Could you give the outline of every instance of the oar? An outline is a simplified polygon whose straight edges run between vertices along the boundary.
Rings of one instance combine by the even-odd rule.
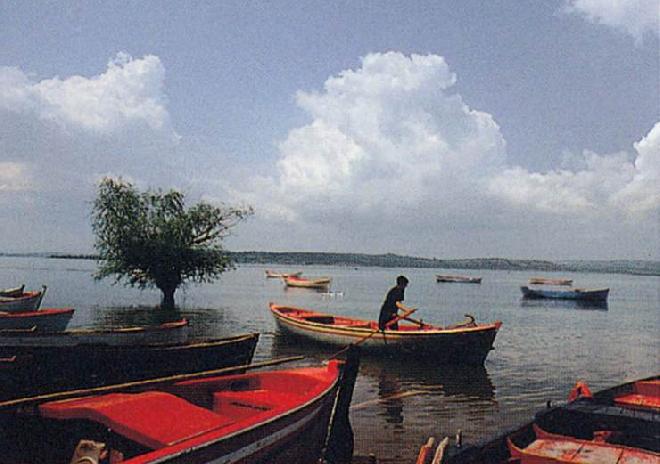
[[[407,318],[411,314],[418,310],[414,308],[406,312],[405,310],[403,315],[398,315],[394,318],[385,324],[385,328],[391,327],[394,324],[401,320]],[[371,338],[375,334],[380,332],[380,330],[376,330],[354,343],[352,344],[356,346]]]

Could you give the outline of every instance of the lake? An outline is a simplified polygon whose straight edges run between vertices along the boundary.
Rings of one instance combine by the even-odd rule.
[[[427,322],[444,325],[459,322],[469,313],[480,322],[500,320],[504,323],[484,367],[431,366],[419,363],[363,358],[355,389],[351,419],[355,434],[356,455],[375,454],[382,463],[413,463],[420,445],[430,436],[454,436],[459,428],[466,443],[484,439],[528,419],[549,400],[563,400],[577,379],[586,380],[594,390],[660,372],[660,277],[616,274],[554,273],[515,271],[361,268],[322,266],[296,266],[275,271],[303,271],[306,276],[332,276],[331,296],[304,289],[285,289],[278,279],[265,279],[266,266],[243,265],[212,284],[190,286],[177,293],[177,303],[198,336],[219,336],[247,332],[261,332],[255,361],[301,353],[307,356],[303,363],[314,363],[336,351],[293,343],[280,335],[267,307],[270,301],[300,306],[331,313],[376,319],[385,294],[400,273],[411,279],[406,292],[406,305],[419,308],[415,316]],[[24,283],[29,290],[49,285],[42,307],[73,307],[77,309],[70,326],[131,325],[154,322],[160,315],[152,309],[159,303],[160,293],[110,285],[112,280],[94,281],[95,261],[0,257],[0,289]],[[582,307],[570,302],[521,300],[520,286],[533,276],[572,278],[577,287],[611,287],[607,307]],[[435,273],[483,276],[481,285],[436,283]]]

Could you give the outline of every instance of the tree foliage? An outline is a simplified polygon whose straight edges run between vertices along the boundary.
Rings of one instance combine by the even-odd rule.
[[[252,207],[215,206],[205,202],[200,202],[189,208],[185,207],[183,193],[173,190],[139,192],[130,182],[105,177],[99,184],[98,194],[93,206],[92,225],[96,238],[95,247],[99,254],[99,268],[95,277],[99,279],[115,275],[115,283],[122,281],[128,285],[140,288],[156,287],[163,292],[163,307],[174,307],[174,293],[181,284],[187,281],[199,283],[210,282],[216,279],[227,270],[233,268],[233,263],[224,251],[220,241],[230,233],[233,227],[253,213]]]

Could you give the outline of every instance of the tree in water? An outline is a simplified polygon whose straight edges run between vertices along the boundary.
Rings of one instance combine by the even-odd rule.
[[[99,185],[97,197],[93,204],[92,225],[96,238],[94,246],[99,253],[99,268],[95,276],[96,280],[115,275],[115,283],[121,282],[141,289],[157,287],[162,293],[162,309],[174,309],[174,295],[178,287],[185,282],[205,283],[214,281],[224,272],[235,267],[221,245],[221,240],[229,234],[230,229],[254,213],[251,207],[214,206],[204,201],[186,209],[183,194],[175,190],[139,192],[133,185],[120,179],[104,178]]]

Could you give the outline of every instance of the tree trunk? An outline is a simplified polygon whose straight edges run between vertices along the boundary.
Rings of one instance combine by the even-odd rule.
[[[172,287],[170,288],[161,288],[162,294],[161,308],[164,309],[171,310],[175,309],[175,304],[174,295],[177,287]]]

